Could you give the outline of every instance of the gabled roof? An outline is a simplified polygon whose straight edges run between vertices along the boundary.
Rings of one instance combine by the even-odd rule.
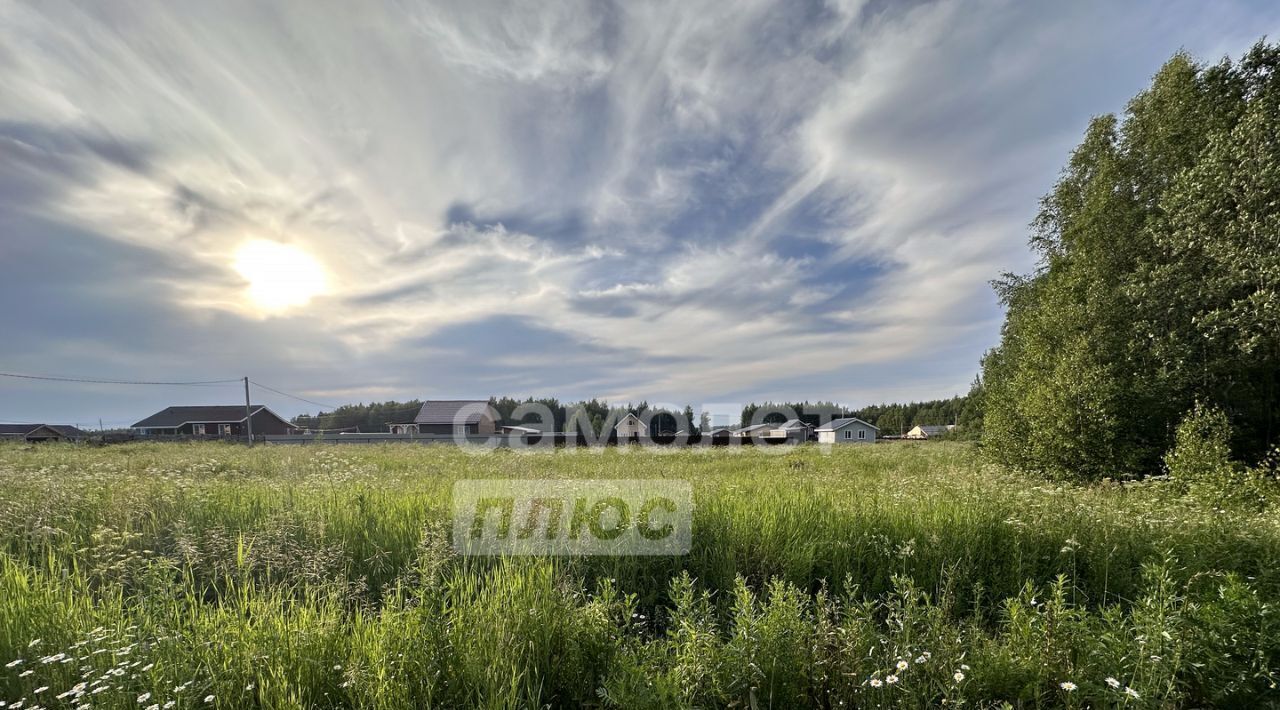
[[[739,428],[732,431],[736,434],[747,434],[768,429],[771,430],[779,426],[775,424],[757,424]]]
[[[856,417],[847,417],[833,420],[827,424],[822,426],[816,430],[820,432],[836,431],[844,428],[854,423],[860,423],[874,430],[879,431],[878,427]]]
[[[625,422],[629,420],[633,420],[641,426],[647,429],[647,425],[635,414],[629,412],[618,420],[617,424],[615,424],[615,429],[620,426]]]
[[[40,429],[47,429],[60,436],[73,439],[84,438],[88,436],[86,432],[70,425],[22,424],[0,424],[0,436],[17,437],[25,437]]]
[[[171,406],[132,425],[132,428],[177,428],[189,423],[234,423],[243,422],[246,418],[244,405],[213,405],[209,406]],[[262,405],[251,405],[255,415],[263,409],[284,423],[289,423]]]
[[[799,419],[791,419],[779,425],[777,425],[773,428],[780,429],[791,430],[812,428],[811,425]]]
[[[60,425],[50,424],[45,426],[55,431],[61,435],[68,438],[84,438],[88,436],[88,433],[72,425]]]
[[[431,400],[424,402],[413,422],[419,424],[439,425],[444,424],[452,425],[475,424],[483,420],[487,416],[492,419],[496,419],[488,400]]]

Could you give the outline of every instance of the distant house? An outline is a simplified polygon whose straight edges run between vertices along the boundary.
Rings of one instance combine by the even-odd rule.
[[[767,436],[769,432],[780,425],[769,423],[771,424],[761,424],[751,425],[732,430],[730,434],[731,438],[746,438],[750,439],[755,438],[761,438]]]
[[[702,443],[723,444],[728,444],[732,437],[733,429],[726,427],[717,427],[701,434]]]
[[[774,428],[765,431],[764,436],[773,439],[785,439],[789,442],[796,443],[808,441],[813,433],[813,426],[799,419],[792,419],[780,424],[770,425]]]
[[[388,425],[388,433],[393,434],[415,434],[419,433],[417,423],[393,423]]]
[[[849,417],[836,419],[816,429],[819,443],[875,443],[878,432],[878,428],[858,418]]]
[[[501,427],[502,433],[511,436],[536,436],[545,433],[541,430],[533,427],[516,425],[505,425]]]
[[[0,441],[7,440],[19,440],[29,442],[64,441],[80,441],[88,437],[87,433],[74,426],[66,425],[31,424],[0,424]]]
[[[918,425],[913,428],[903,436],[907,439],[930,439],[945,435],[955,429],[955,425]]]
[[[209,406],[171,406],[132,425],[133,429],[141,436],[235,437],[247,435],[245,405],[213,405]],[[252,405],[252,431],[254,435],[282,435],[296,433],[299,429],[263,405]]]
[[[410,433],[473,436],[494,435],[497,430],[498,413],[487,400],[429,400],[424,402],[418,414],[411,423],[392,425],[392,432],[396,433],[395,427],[399,426],[404,429],[398,433]]]
[[[618,421],[614,428],[617,439],[627,439],[647,436],[648,432],[648,426],[638,417],[635,414],[629,413]]]

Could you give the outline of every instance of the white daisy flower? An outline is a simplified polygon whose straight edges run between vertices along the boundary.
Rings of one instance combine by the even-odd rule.
[[[1077,685],[1069,681],[1065,681],[1060,684],[1060,688],[1065,691],[1071,692],[1077,689]]]

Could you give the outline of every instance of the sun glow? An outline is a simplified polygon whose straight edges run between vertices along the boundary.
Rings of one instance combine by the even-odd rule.
[[[324,292],[328,283],[324,266],[315,258],[302,249],[277,242],[265,240],[252,240],[241,246],[236,253],[234,269],[249,282],[247,292],[256,306],[269,311],[278,311],[304,305],[314,297]]]

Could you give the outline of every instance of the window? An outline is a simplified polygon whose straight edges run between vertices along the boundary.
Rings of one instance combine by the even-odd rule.
[[[858,434],[858,438],[861,439],[865,439],[866,437],[866,430],[859,429]]]
[[[197,423],[192,425],[193,435],[200,436],[206,435],[206,430],[205,424],[201,423]]]
[[[852,437],[852,431],[850,430],[845,430],[844,433],[844,438],[849,439],[853,438]]]
[[[228,436],[232,434],[232,424],[221,424],[219,428],[220,434],[224,436]]]

